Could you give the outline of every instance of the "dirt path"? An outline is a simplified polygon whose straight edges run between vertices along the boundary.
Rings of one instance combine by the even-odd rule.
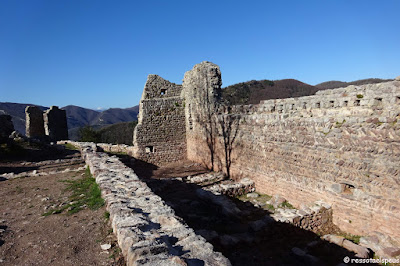
[[[86,209],[71,215],[64,213],[43,216],[43,214],[54,208],[61,206],[66,203],[71,192],[65,191],[66,184],[61,180],[75,180],[81,178],[84,174],[84,163],[79,158],[79,153],[70,153],[62,159],[44,162],[20,162],[16,161],[4,163],[0,163],[0,168],[24,174],[23,169],[29,170],[30,175],[34,171],[38,174],[53,172],[59,173],[40,176],[31,176],[24,178],[17,178],[0,181],[0,265],[124,265],[123,259],[119,253],[115,238],[111,231],[105,207],[95,210]],[[108,250],[102,250],[101,244],[110,244],[113,246]]]

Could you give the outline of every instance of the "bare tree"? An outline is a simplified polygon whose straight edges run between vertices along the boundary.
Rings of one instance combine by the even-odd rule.
[[[230,114],[230,106],[223,106],[223,113],[219,115],[218,119],[219,131],[219,135],[222,136],[223,140],[224,149],[225,165],[226,174],[228,179],[230,178],[230,172],[232,161],[232,152],[234,147],[235,141],[238,135],[239,130],[240,114]]]
[[[208,81],[209,80],[205,79],[205,83],[206,89],[204,90],[205,94],[200,102],[200,107],[201,111],[197,112],[196,115],[198,123],[204,131],[205,134],[206,144],[209,150],[211,170],[214,170],[215,163],[215,159],[217,136],[217,124],[216,117],[214,113],[216,109],[216,101],[211,100],[213,96],[209,96],[209,91],[207,90],[208,86]]]

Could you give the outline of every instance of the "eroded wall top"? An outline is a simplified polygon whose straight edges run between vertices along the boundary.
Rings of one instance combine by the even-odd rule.
[[[175,97],[180,96],[182,88],[182,86],[168,81],[157,75],[151,74],[149,74],[147,79],[142,96],[141,100],[151,99],[156,98],[164,98]]]

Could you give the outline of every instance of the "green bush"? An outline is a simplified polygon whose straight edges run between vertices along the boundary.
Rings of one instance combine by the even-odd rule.
[[[86,126],[79,129],[79,141],[84,142],[93,142],[97,143],[100,142],[100,134],[94,129],[90,126]]]

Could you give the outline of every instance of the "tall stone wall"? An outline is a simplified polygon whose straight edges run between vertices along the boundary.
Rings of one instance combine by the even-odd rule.
[[[50,141],[53,141],[64,140],[68,139],[68,131],[66,115],[66,111],[58,108],[57,106],[52,106],[47,110],[43,113],[44,123],[45,134],[49,137]]]
[[[257,190],[267,194],[281,194],[297,207],[302,204],[322,199],[333,206],[333,221],[342,229],[352,233],[364,235],[376,230],[400,240],[400,84],[400,80],[386,83],[350,87],[318,92],[316,96],[264,101],[260,105],[234,106],[230,112],[240,117],[237,137],[233,151],[231,173],[235,178],[250,177],[255,181]],[[207,146],[193,145],[189,154],[189,159],[200,162],[204,160],[204,154],[207,150]],[[204,137],[200,131],[196,137],[199,144]],[[216,156],[221,158],[221,143]]]
[[[168,162],[177,161],[186,158],[186,136],[184,107],[185,103],[180,96],[182,90],[182,86],[167,81],[156,75],[149,75],[142,96],[139,106],[138,124],[135,128],[133,141],[136,158],[158,165]]]
[[[192,158],[192,152],[197,152],[202,154],[196,157],[204,164],[211,168],[215,168],[212,162],[216,151],[216,133],[217,127],[215,117],[217,111],[220,98],[222,81],[219,67],[213,63],[205,61],[194,66],[193,69],[185,73],[182,86],[183,86],[182,97],[186,100],[185,111],[188,153],[188,158]],[[199,136],[206,138],[199,138]],[[197,147],[204,147],[200,149]]]
[[[45,135],[44,123],[43,114],[42,110],[40,109],[36,106],[27,106],[25,110],[26,118],[26,135],[27,137],[36,138],[43,138]]]
[[[181,130],[184,126],[186,132],[187,158],[219,170],[226,164],[224,137],[221,121],[237,120],[230,132],[235,141],[231,149],[231,174],[233,178],[247,177],[254,180],[258,191],[271,195],[280,194],[297,207],[318,200],[323,200],[333,206],[333,221],[342,229],[351,233],[364,235],[376,230],[400,240],[400,80],[390,82],[319,91],[315,96],[262,101],[259,105],[235,106],[226,109],[219,100],[221,84],[221,74],[217,65],[207,62],[202,62],[186,73],[183,82],[181,96],[176,98],[184,101],[184,110],[179,111],[171,123],[155,114],[164,112],[163,106],[170,106],[174,99],[158,96],[161,86],[150,86],[153,82],[146,83],[139,116],[139,124],[135,136],[139,148],[142,152],[147,145],[169,145],[160,130],[167,126],[169,131]],[[178,156],[172,144],[172,151],[167,153],[166,160],[161,153],[155,161],[167,161]],[[147,159],[142,153],[141,158],[151,161],[156,157],[151,153]],[[185,138],[180,138],[179,143],[185,142]],[[150,93],[146,92],[147,88],[153,88]],[[152,77],[151,81],[160,79]],[[150,95],[158,95],[152,99]]]

